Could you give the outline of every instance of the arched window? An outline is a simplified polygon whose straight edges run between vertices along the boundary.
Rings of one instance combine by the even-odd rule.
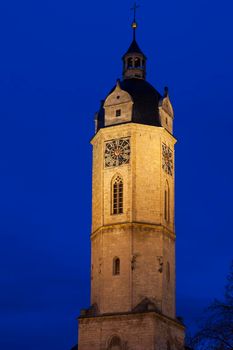
[[[110,341],[108,349],[111,350],[121,350],[122,348],[121,343],[121,339],[117,336],[113,336],[115,337],[112,337],[111,341]]]
[[[135,57],[134,63],[135,67],[136,68],[140,68],[141,66],[141,61],[139,57]]]
[[[113,260],[113,275],[119,275],[120,273],[120,259],[117,257],[116,256]]]
[[[170,192],[168,182],[166,182],[164,194],[164,217],[167,222],[171,221],[170,220]]]
[[[132,68],[133,66],[133,59],[132,58],[128,58],[127,63],[127,68]]]
[[[118,175],[113,179],[112,186],[112,213],[113,215],[122,214],[123,212],[123,179]]]

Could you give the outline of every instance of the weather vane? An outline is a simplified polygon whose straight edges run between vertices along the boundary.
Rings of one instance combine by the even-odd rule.
[[[133,37],[135,41],[136,33],[137,24],[136,19],[136,13],[137,9],[141,6],[138,6],[136,2],[135,2],[133,7],[130,9],[134,11],[134,17],[132,25],[133,31]]]

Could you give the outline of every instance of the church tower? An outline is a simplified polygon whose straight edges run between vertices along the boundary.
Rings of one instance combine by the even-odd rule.
[[[146,57],[137,44],[135,32],[137,26],[134,19],[133,26],[133,41],[123,57],[123,79],[118,81],[101,105],[100,109],[95,118],[95,135],[91,142],[93,146],[92,203],[91,262],[91,307],[87,310],[82,310],[79,319],[79,350],[184,350],[184,325],[176,318],[175,301],[175,238],[174,211],[174,179],[175,175],[174,156],[174,147],[176,140],[173,134],[173,110],[166,87],[162,96],[151,84],[146,81]]]

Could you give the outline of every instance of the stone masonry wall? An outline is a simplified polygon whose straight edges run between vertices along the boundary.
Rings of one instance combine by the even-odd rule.
[[[173,151],[175,140],[165,129],[137,124],[126,124],[107,128],[99,131],[93,140],[93,193],[92,248],[92,303],[97,303],[101,313],[130,311],[146,297],[152,300],[160,310],[171,317],[175,316],[175,281],[174,206],[174,176],[167,175],[162,169],[162,143],[166,142]],[[129,136],[131,144],[131,159],[129,164],[111,168],[104,168],[104,146],[106,141]],[[111,208],[111,184],[113,178],[117,173],[123,178],[124,188],[124,207],[123,214],[117,215],[112,215]],[[169,185],[170,197],[170,221],[166,221],[164,217],[164,188]],[[119,276],[113,276],[113,261],[114,257],[119,257],[121,262],[121,271]],[[168,280],[167,263],[169,263],[169,282]]]
[[[167,350],[169,342],[170,350],[183,350],[184,336],[184,327],[178,323],[163,317],[153,312],[150,313],[119,315],[114,316],[79,319],[79,350],[107,350],[111,339],[114,335],[121,339],[122,350]]]

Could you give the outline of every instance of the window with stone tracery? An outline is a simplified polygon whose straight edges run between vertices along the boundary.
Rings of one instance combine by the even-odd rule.
[[[113,215],[122,214],[123,212],[123,179],[118,175],[113,179],[112,188],[112,213]]]

